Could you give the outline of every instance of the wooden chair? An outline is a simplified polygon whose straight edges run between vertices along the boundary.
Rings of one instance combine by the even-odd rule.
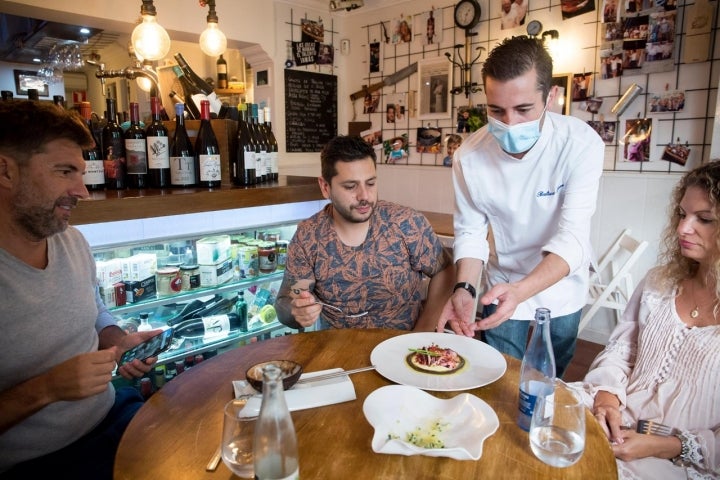
[[[625,229],[600,260],[599,265],[591,265],[591,276],[587,303],[590,307],[581,318],[578,331],[582,331],[587,325],[600,308],[609,308],[615,310],[616,323],[618,322],[635,287],[631,273],[632,268],[648,246],[648,242],[635,239],[630,234],[630,229]]]

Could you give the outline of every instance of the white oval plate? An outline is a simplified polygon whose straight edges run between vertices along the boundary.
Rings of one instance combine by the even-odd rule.
[[[453,391],[466,390],[483,386],[493,382],[501,377],[505,373],[507,366],[506,361],[502,354],[486,343],[468,337],[447,333],[419,332],[405,334],[391,338],[380,343],[372,351],[370,360],[380,374],[389,380],[402,385],[413,386],[424,390],[445,391]],[[431,342],[443,348],[451,348],[465,359],[465,365],[456,372],[448,374],[434,374],[417,371],[407,364],[406,359],[411,350],[431,345]]]
[[[460,460],[477,460],[481,457],[484,440],[493,434],[499,428],[499,420],[493,409],[484,401],[473,395],[464,393],[447,400],[441,399],[414,387],[394,385],[379,388],[368,395],[363,405],[365,417],[375,430],[372,442],[372,450],[377,453],[407,455],[422,455],[436,457],[448,457]],[[407,434],[413,432],[427,433],[431,431],[435,434],[435,429],[431,428],[436,422],[442,426],[434,436],[444,443],[444,448],[423,448],[406,441]]]

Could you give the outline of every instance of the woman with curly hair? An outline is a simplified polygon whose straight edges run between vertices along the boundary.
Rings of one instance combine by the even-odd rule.
[[[649,271],[632,296],[621,320],[613,332],[606,347],[593,362],[582,384],[587,404],[606,433],[617,460],[619,477],[623,479],[656,478],[718,478],[720,472],[720,297],[720,162],[715,161],[701,166],[685,174],[674,189],[669,220],[661,242],[661,263]],[[667,436],[636,433],[636,424],[641,418],[672,427],[673,433]]]

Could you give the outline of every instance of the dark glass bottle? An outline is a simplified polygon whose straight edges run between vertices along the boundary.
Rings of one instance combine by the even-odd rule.
[[[125,181],[126,167],[125,147],[122,129],[117,122],[116,104],[115,99],[109,98],[106,99],[107,109],[107,122],[102,131],[102,141],[104,164],[105,184],[107,189],[125,189],[126,185]]]
[[[517,420],[518,425],[525,431],[529,431],[533,412],[537,398],[541,395],[546,395],[552,392],[556,371],[555,360],[550,335],[551,312],[546,308],[537,308],[535,315],[535,323],[531,337],[524,354],[521,366],[519,390],[519,410]]]
[[[248,330],[247,318],[248,312],[248,306],[246,301],[244,297],[244,290],[238,291],[236,302],[234,308],[234,313],[237,315],[240,322],[240,328],[243,332]]]
[[[6,90],[2,90],[0,93],[3,101],[8,101],[13,100],[14,96],[12,91]]]
[[[139,104],[135,102],[130,102],[130,125],[124,134],[127,165],[127,182],[129,188],[143,189],[149,187],[148,163],[146,137],[145,130],[140,126],[139,111]]]
[[[242,328],[242,322],[237,314],[230,312],[230,313],[191,318],[183,321],[174,326],[174,335],[178,337],[193,338],[201,338],[206,335],[219,335],[224,334],[232,330],[238,330]]]
[[[255,148],[256,170],[256,183],[262,183],[266,180],[264,164],[266,149],[257,129],[257,120],[254,115],[253,104],[247,104],[248,126]]]
[[[173,71],[180,81],[183,91],[183,95],[185,102],[185,108],[188,113],[188,117],[192,119],[199,119],[200,117],[199,104],[197,104],[192,100],[194,95],[200,94],[198,90],[186,76],[182,69],[178,66],[173,66]]]
[[[85,160],[85,171],[83,174],[83,181],[87,189],[91,191],[103,190],[105,187],[104,168],[100,142],[96,136],[92,121],[92,111],[90,102],[81,102],[80,107],[80,112],[87,125],[95,143],[94,148],[83,150],[83,157]]]
[[[224,89],[228,88],[228,82],[227,63],[222,54],[218,58],[216,63],[217,73],[217,89]]]
[[[152,121],[146,130],[146,137],[148,166],[150,177],[150,186],[153,188],[165,188],[170,186],[170,160],[169,133],[161,119],[160,100],[156,97],[151,97],[151,105]]]
[[[233,183],[238,186],[247,186],[256,184],[255,157],[255,147],[251,136],[248,127],[246,110],[242,110],[238,125],[238,139],[236,153],[236,157],[233,163]]]
[[[28,100],[35,101],[40,101],[38,89],[33,88],[29,88],[28,90],[27,88],[27,94]]]
[[[201,100],[201,121],[196,140],[195,147],[195,168],[198,173],[199,185],[206,188],[220,188],[221,184],[221,163],[219,147],[217,139],[210,122],[210,102],[207,100]]]
[[[200,108],[202,99],[207,99],[210,103],[210,111],[216,115],[218,114],[222,106],[222,102],[217,96],[210,85],[198,75],[194,71],[188,64],[181,53],[177,53],[173,56],[191,84],[193,84],[196,90],[191,98],[185,97],[186,102],[194,101],[196,105]]]
[[[175,104],[176,122],[176,126],[172,143],[170,158],[170,171],[171,185],[174,187],[193,187],[197,185],[197,178],[195,168],[194,150],[186,130],[184,122],[184,103]]]
[[[54,95],[53,98],[53,103],[60,108],[64,110],[65,108],[65,100],[64,96],[60,95]]]
[[[272,125],[270,115],[270,109],[266,108],[264,127],[269,144],[269,151],[271,166],[271,180],[277,181],[279,176],[279,146],[272,130]]]

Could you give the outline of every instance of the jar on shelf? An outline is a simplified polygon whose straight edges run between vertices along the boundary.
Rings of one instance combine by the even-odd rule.
[[[275,242],[267,241],[259,244],[258,249],[258,268],[260,273],[267,274],[274,272],[277,267],[277,255]]]
[[[196,264],[182,264],[179,268],[182,281],[181,286],[181,291],[188,291],[193,290],[200,287],[200,277],[199,266]]]

